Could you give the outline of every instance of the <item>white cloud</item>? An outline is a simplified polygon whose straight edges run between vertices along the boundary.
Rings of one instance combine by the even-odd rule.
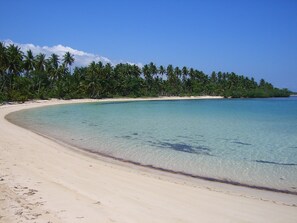
[[[70,47],[61,45],[56,45],[51,47],[47,46],[40,46],[32,44],[26,44],[13,42],[12,40],[6,40],[2,41],[5,45],[14,44],[20,47],[24,54],[27,50],[31,50],[35,56],[36,54],[42,53],[46,55],[46,57],[50,57],[50,55],[54,53],[58,55],[61,61],[63,57],[63,56],[66,52],[70,52],[74,57],[75,61],[74,62],[74,66],[85,66],[89,65],[92,61],[98,62],[100,61],[105,64],[108,63],[114,65],[118,64],[118,62],[112,61],[109,59],[105,57],[98,55],[74,49]],[[125,63],[134,64],[138,66],[142,67],[142,63],[137,63],[125,62],[121,61],[121,63]]]

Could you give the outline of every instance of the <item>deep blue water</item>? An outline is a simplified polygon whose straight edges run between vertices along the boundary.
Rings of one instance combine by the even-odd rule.
[[[115,103],[90,103],[52,106],[21,111],[11,114],[9,118],[21,125],[33,130],[82,148],[106,154],[111,156],[158,167],[216,179],[233,181],[245,184],[268,187],[284,190],[297,191],[297,96],[288,98],[256,99],[193,100],[127,102]]]

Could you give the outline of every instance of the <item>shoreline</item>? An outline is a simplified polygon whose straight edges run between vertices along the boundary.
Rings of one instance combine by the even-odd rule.
[[[134,168],[134,166],[139,166],[150,169],[154,170],[168,173],[176,175],[181,175],[187,177],[213,182],[231,185],[259,190],[268,191],[279,193],[289,194],[293,195],[297,195],[297,191],[292,191],[285,189],[261,186],[254,184],[250,184],[244,183],[237,181],[212,177],[192,174],[182,171],[178,171],[170,169],[160,167],[149,164],[143,164],[140,162],[134,161],[113,156],[103,152],[95,151],[86,148],[82,148],[68,142],[48,136],[38,132],[39,131],[34,131],[27,127],[22,125],[20,125],[15,122],[7,117],[10,114],[7,114],[4,118],[13,124],[21,127],[41,136],[54,141],[61,144],[75,148],[78,150],[82,150],[88,153],[91,153],[99,156],[118,161],[124,163],[131,164],[131,168]],[[104,103],[122,102],[145,101],[160,101],[186,100],[217,99],[225,99],[219,96],[198,96],[196,97],[193,96],[189,97],[171,97],[149,98],[129,98],[107,99],[97,99],[90,101],[87,99],[83,99],[82,102],[78,101],[77,103]],[[63,102],[68,103],[68,101],[57,100]],[[72,101],[69,101],[72,104],[72,102],[76,103],[76,100]]]
[[[160,167],[155,166],[150,164],[143,164],[139,162],[134,161],[113,156],[102,152],[90,150],[85,148],[78,147],[62,140],[57,139],[32,130],[23,126],[15,124],[12,120],[10,120],[5,117],[8,121],[15,125],[19,126],[25,129],[41,136],[45,138],[56,142],[76,151],[81,151],[84,155],[85,153],[94,154],[98,158],[106,158],[109,160],[106,162],[111,162],[111,160],[118,161],[120,165],[125,163],[129,165],[131,169],[136,167],[136,166],[145,168],[154,171],[156,174],[165,173],[182,176],[195,179],[222,184],[230,185],[238,187],[242,187],[251,189],[255,190],[266,191],[276,193],[281,193],[291,195],[296,195],[297,197],[297,192],[283,189],[279,189],[275,188],[242,183],[237,181],[227,180],[205,176],[197,175],[181,171],[177,171]],[[296,204],[297,206],[297,199]]]
[[[204,181],[213,182],[217,183],[230,185],[234,186],[247,188],[264,191],[272,192],[276,193],[280,193],[297,196],[297,192],[283,189],[271,188],[273,187],[257,186],[257,185],[241,183],[237,181],[227,180],[216,178],[198,175],[193,174],[181,171],[177,171],[160,167],[155,166],[150,164],[143,164],[139,162],[129,160],[113,156],[103,153],[82,148],[77,147],[73,145],[70,145],[71,147],[75,147],[80,150],[82,150],[88,153],[90,153],[110,159],[129,164],[131,164],[131,169],[135,166],[139,166],[141,167],[150,169],[154,171],[154,170],[159,172],[159,171],[175,175],[185,176],[190,178],[204,180]],[[62,141],[60,141],[40,134],[42,136],[58,142],[58,143]],[[38,134],[40,133],[35,133]]]
[[[81,178],[87,181],[90,180],[90,185],[80,185],[81,183],[76,181],[71,174],[71,170],[65,170],[67,178],[71,178],[73,185],[69,184],[64,178],[55,179],[56,184],[63,184],[63,190],[59,186],[56,191],[59,196],[63,196],[62,192],[66,189],[72,191],[72,187],[76,187],[76,191],[80,191],[80,194],[87,194],[91,193],[90,197],[95,195],[89,190],[92,185],[97,185],[100,179],[91,179],[83,175],[88,174],[94,175],[94,172],[89,173],[91,167],[89,165],[95,166],[99,166],[98,171],[103,168],[107,172],[104,176],[107,184],[113,183],[116,179],[113,175],[107,174],[112,172],[116,174],[116,176],[120,176],[121,181],[116,181],[121,184],[123,180],[126,188],[131,188],[133,191],[125,190],[125,188],[118,188],[119,185],[108,185],[116,191],[120,190],[122,195],[128,194],[133,197],[137,193],[143,203],[133,207],[138,209],[142,209],[157,203],[163,202],[167,203],[169,198],[176,196],[172,201],[174,205],[170,204],[171,210],[175,210],[174,208],[186,207],[185,206],[187,202],[203,207],[203,203],[207,206],[208,200],[212,200],[214,202],[225,202],[229,205],[212,208],[208,208],[203,211],[207,213],[203,215],[195,206],[189,208],[182,216],[181,212],[178,218],[176,213],[175,217],[167,215],[165,218],[163,209],[159,210],[153,208],[153,212],[154,220],[163,218],[163,222],[170,222],[179,218],[183,219],[183,222],[195,222],[195,218],[189,218],[189,216],[193,217],[197,217],[202,214],[202,219],[214,219],[214,216],[219,217],[224,221],[228,221],[232,218],[227,214],[221,216],[218,215],[210,216],[219,211],[230,212],[226,209],[234,206],[235,210],[238,204],[247,205],[250,215],[245,217],[256,222],[265,222],[266,218],[260,217],[261,208],[266,211],[271,211],[271,213],[282,210],[281,213],[287,213],[283,215],[280,214],[281,217],[289,222],[297,217],[296,210],[297,198],[295,195],[285,194],[240,187],[231,185],[227,186],[217,182],[204,182],[207,180],[195,179],[188,179],[190,176],[176,176],[181,174],[171,173],[161,173],[165,171],[158,170],[151,168],[139,166],[129,163],[123,164],[123,160],[109,160],[115,158],[98,157],[98,155],[91,154],[90,151],[77,151],[82,149],[75,148],[69,149],[70,145],[64,145],[64,143],[58,142],[46,136],[38,135],[28,130],[14,125],[3,118],[10,112],[36,107],[61,104],[92,102],[103,102],[116,101],[115,99],[107,99],[99,100],[85,99],[81,100],[75,100],[65,101],[57,100],[32,102],[21,104],[8,105],[0,106],[0,125],[5,124],[4,128],[12,130],[0,136],[0,150],[2,155],[4,146],[6,149],[10,147],[17,151],[11,151],[14,155],[15,160],[21,159],[24,163],[28,162],[27,160],[23,160],[22,157],[17,158],[18,146],[13,146],[11,140],[5,140],[6,136],[9,138],[9,134],[15,132],[20,136],[30,136],[29,140],[25,140],[24,147],[26,143],[28,144],[34,144],[32,149],[37,160],[39,156],[48,155],[58,160],[56,161],[52,161],[47,158],[43,161],[53,169],[53,163],[55,168],[64,168],[76,159],[76,164],[82,168],[79,172],[83,172]],[[98,216],[98,214],[92,212],[84,218],[73,219],[70,213],[74,214],[75,207],[66,211],[68,212],[67,219],[58,222],[94,222],[91,217]],[[136,219],[140,216],[144,217],[145,213],[136,213],[127,220],[128,213],[124,214],[121,212],[120,222],[131,222],[130,219]],[[152,199],[147,195],[138,194],[137,190],[143,190],[150,194],[153,186],[157,187],[154,192],[160,195],[158,198]],[[161,100],[180,100],[184,98],[176,98],[139,99],[116,99],[118,101]],[[54,186],[48,182],[47,176],[43,176],[43,183],[46,185],[43,193],[47,193],[52,190]],[[106,220],[107,216],[115,218],[116,210],[114,207],[108,207],[103,219]],[[55,202],[51,201],[52,206],[44,204],[44,208],[54,215],[60,218],[62,214],[54,211],[52,207]],[[131,202],[129,198],[122,200],[117,196],[113,196],[116,202],[131,207]],[[174,192],[175,190],[180,190],[184,192],[186,197],[188,198],[187,201],[176,203],[176,199],[184,199]],[[22,177],[26,176],[32,178],[31,173],[38,171],[33,162],[31,170],[24,173]],[[35,145],[39,141],[45,143],[45,149],[41,152]],[[3,182],[6,183],[6,178],[1,170],[0,181],[0,189],[2,189]],[[257,218],[250,213],[255,213],[253,206],[260,208],[259,213],[255,214]],[[19,166],[14,160],[10,165],[7,161],[5,165],[14,168],[13,165]],[[83,160],[87,160],[89,162],[83,164],[89,164],[86,168],[82,166]],[[93,189],[102,196],[107,196],[97,189]],[[202,203],[198,201],[196,196],[205,198],[205,200],[202,199]],[[53,171],[51,178],[56,178],[57,172]],[[81,207],[84,202],[77,202],[77,206]],[[1,159],[1,169],[6,156]],[[71,202],[73,197],[65,200],[66,203]],[[159,187],[165,187],[168,189],[159,191]],[[274,218],[271,218],[272,222],[281,222]],[[12,177],[11,183],[16,182],[15,177]],[[140,184],[141,180],[145,181],[147,185]],[[220,197],[224,197],[224,201],[220,200],[216,200]],[[152,219],[147,219],[143,221],[152,222]],[[61,154],[66,155],[69,157],[60,157]],[[189,97],[186,99],[199,99],[197,98]],[[61,166],[57,166],[55,162],[59,162]],[[127,176],[127,174],[131,177],[125,178],[122,176]],[[85,212],[91,212],[85,208],[84,208]],[[26,156],[30,156],[29,150]],[[102,205],[107,202],[101,201]],[[2,206],[1,199],[0,200],[0,207]],[[50,203],[51,198],[46,201]],[[53,156],[56,155],[60,154],[59,157]],[[69,162],[64,162],[63,158]],[[244,220],[243,216],[239,219]],[[205,97],[201,99],[210,99]],[[45,213],[41,216],[47,216]],[[0,217],[0,223],[3,218]],[[0,126],[0,130],[4,130]],[[269,216],[264,215],[269,219]],[[39,166],[43,165],[41,162]],[[5,168],[3,168],[4,172],[5,174]],[[22,215],[19,216],[21,220]],[[98,206],[99,210],[101,205]],[[213,99],[218,99],[217,97]]]

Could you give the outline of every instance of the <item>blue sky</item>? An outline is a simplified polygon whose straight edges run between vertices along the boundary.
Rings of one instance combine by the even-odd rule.
[[[0,14],[0,40],[10,39],[18,43],[30,43],[41,46],[53,46],[59,44],[90,53],[107,57],[113,61],[127,61],[144,64],[152,61],[157,64],[194,67],[209,74],[213,71],[224,71],[256,77],[256,81],[263,78],[279,87],[286,87],[297,92],[297,0],[259,1],[238,0],[234,1],[157,0],[143,1],[139,0],[79,1],[58,1],[54,0],[48,1],[30,0],[26,1],[0,0],[2,10]]]

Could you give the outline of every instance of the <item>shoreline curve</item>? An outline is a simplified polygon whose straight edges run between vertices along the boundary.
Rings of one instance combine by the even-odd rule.
[[[41,136],[59,143],[62,143],[83,151],[101,156],[122,162],[151,169],[168,173],[175,174],[197,179],[213,182],[232,185],[236,186],[249,188],[258,190],[269,191],[279,193],[289,194],[293,195],[297,195],[297,191],[292,191],[283,189],[279,189],[270,187],[261,186],[250,184],[243,183],[236,181],[230,180],[226,180],[218,178],[211,177],[198,175],[193,174],[182,171],[177,171],[170,169],[159,167],[149,164],[143,164],[139,162],[118,157],[113,156],[102,152],[91,150],[86,148],[82,148],[68,142],[52,137],[30,129],[25,126],[20,125],[15,122],[7,117],[10,113],[5,116],[5,119],[13,124],[21,127]],[[223,99],[218,96],[204,96],[202,97],[187,97],[183,98],[177,97],[171,98],[173,97],[165,98],[152,98],[144,99],[146,98],[134,99],[124,99],[124,102],[138,101],[149,100],[182,100],[217,99]],[[115,102],[113,103],[123,102],[123,99],[114,99],[116,100],[99,101],[102,102]]]
[[[254,190],[260,188],[247,188],[230,185],[236,187],[235,193],[230,189],[218,189],[207,181],[206,185],[196,181],[201,180],[205,183],[205,179],[195,178],[194,183],[186,181],[192,176],[185,176],[187,180],[159,174],[154,171],[165,172],[154,167],[144,166],[145,171],[139,168],[131,168],[130,164],[136,166],[135,164],[127,162],[128,166],[119,164],[125,161],[102,155],[100,159],[94,158],[91,152],[76,147],[72,150],[66,147],[72,146],[8,122],[4,117],[11,112],[29,108],[59,104],[91,102],[98,102],[98,100],[88,100],[57,101],[47,102],[41,101],[19,105],[0,106],[0,130],[4,132],[0,136],[0,167],[1,171],[0,178],[0,207],[3,211],[0,218],[6,222],[14,222],[21,220],[28,222],[23,216],[36,215],[33,211],[38,212],[37,216],[40,221],[45,219],[54,222],[98,222],[98,220],[105,222],[117,221],[122,222],[140,221],[145,222],[171,222],[175,221],[186,222],[208,221],[213,222],[247,221],[256,222],[294,222],[297,217],[296,207],[297,203],[296,196],[285,192],[277,193],[265,190]],[[11,203],[25,212],[9,210]],[[43,205],[29,206],[40,199],[37,203]],[[179,173],[171,173],[167,170],[167,174],[182,175]],[[145,169],[153,169],[153,174]],[[2,196],[6,196],[6,200],[2,201]],[[25,204],[33,210],[27,210]],[[114,162],[105,161],[113,158]],[[16,200],[22,200],[18,204]],[[99,157],[97,153],[93,155]],[[244,209],[244,213],[240,211]]]

